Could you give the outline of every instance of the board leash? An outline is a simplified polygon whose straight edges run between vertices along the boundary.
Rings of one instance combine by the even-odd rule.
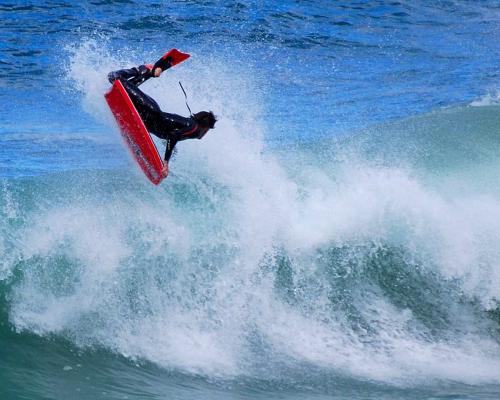
[[[190,108],[187,100],[188,100],[186,92],[183,87],[182,83],[180,81],[178,82],[180,86],[182,91],[183,91],[185,98],[185,103],[189,111],[191,118],[193,115],[193,114]]]

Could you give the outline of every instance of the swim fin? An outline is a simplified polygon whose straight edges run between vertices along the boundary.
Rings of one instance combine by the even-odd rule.
[[[190,54],[184,53],[174,48],[167,52],[154,64],[153,69],[160,68],[164,71],[169,68],[178,64],[184,61],[190,57]]]

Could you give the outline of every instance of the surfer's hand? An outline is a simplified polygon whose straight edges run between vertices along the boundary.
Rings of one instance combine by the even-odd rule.
[[[168,163],[165,159],[163,167],[161,171],[162,176],[165,177],[168,175]]]

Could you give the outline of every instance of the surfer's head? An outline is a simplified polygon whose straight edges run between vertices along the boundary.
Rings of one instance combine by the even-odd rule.
[[[192,116],[198,125],[198,133],[199,131],[198,138],[200,139],[207,133],[209,129],[213,129],[215,124],[217,120],[216,116],[210,111],[203,111],[196,113]]]

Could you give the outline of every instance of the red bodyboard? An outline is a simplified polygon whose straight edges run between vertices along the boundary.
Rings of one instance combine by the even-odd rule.
[[[157,186],[168,174],[168,164],[163,162],[143,122],[125,89],[119,80],[115,80],[112,87],[109,92],[105,94],[105,98],[118,124],[121,133],[132,155],[150,181]]]

